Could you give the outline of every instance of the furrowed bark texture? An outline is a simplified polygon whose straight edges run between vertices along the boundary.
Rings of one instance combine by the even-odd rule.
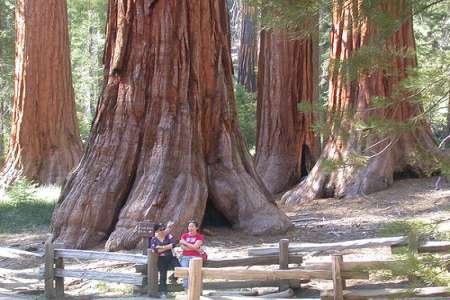
[[[313,40],[310,36],[300,40],[294,40],[285,32],[280,30],[270,31],[263,30],[261,34],[261,41],[259,62],[257,104],[257,136],[256,161],[257,171],[270,191],[274,193],[282,192],[299,182],[301,177],[307,175],[319,155],[317,147],[317,140],[313,131],[314,118],[312,109],[316,94],[314,90],[314,72],[318,71],[313,67]],[[304,109],[300,110],[299,104],[304,105]]]
[[[393,182],[395,174],[411,173],[417,176],[425,175],[428,165],[422,158],[423,153],[436,153],[436,145],[432,138],[430,127],[424,121],[418,121],[407,130],[394,131],[384,134],[379,132],[359,130],[356,125],[358,121],[367,121],[371,118],[384,118],[388,121],[404,122],[409,121],[423,111],[420,105],[407,99],[413,93],[404,89],[398,84],[408,76],[407,69],[416,66],[416,58],[414,53],[415,45],[412,19],[407,1],[386,1],[381,4],[381,10],[401,22],[398,30],[386,39],[380,47],[387,49],[387,63],[379,66],[371,66],[368,70],[360,72],[355,80],[345,74],[345,62],[352,58],[358,50],[367,45],[376,45],[379,28],[361,14],[361,1],[350,1],[336,2],[333,9],[333,27],[331,33],[331,61],[344,63],[332,65],[330,72],[329,122],[331,129],[331,134],[319,160],[307,178],[292,190],[283,195],[282,200],[287,206],[295,207],[305,201],[320,197],[347,197],[371,193],[388,188]],[[372,101],[377,96],[390,100],[390,106],[374,109]],[[354,158],[362,155],[368,160],[360,166]],[[328,168],[330,162],[337,162],[337,168]]]
[[[67,175],[79,161],[82,150],[82,146],[76,122],[74,96],[72,84],[67,18],[67,6],[65,0],[17,0],[16,5],[16,53],[15,86],[11,133],[9,143],[9,149],[5,163],[2,168],[0,184],[6,186],[22,176],[42,184],[61,184]]]
[[[79,166],[68,181],[53,217],[53,232],[56,239],[73,248],[87,248],[107,238],[106,249],[113,250],[135,247],[139,240],[135,228],[138,221],[147,220],[158,222],[176,221],[174,233],[178,234],[186,228],[188,219],[202,220],[208,200],[237,228],[255,234],[286,231],[291,225],[287,218],[275,205],[257,174],[238,128],[232,81],[232,70],[228,19],[225,0],[180,1],[176,0],[154,1],[150,7],[147,0],[114,0],[109,2],[109,14],[105,55],[105,65],[108,73],[87,149]]]
[[[238,83],[244,86],[247,91],[254,92],[256,91],[256,72],[255,68],[257,63],[257,40],[256,17],[256,9],[244,1],[240,2],[242,7],[241,12],[242,17],[241,34],[239,53],[238,72]]]

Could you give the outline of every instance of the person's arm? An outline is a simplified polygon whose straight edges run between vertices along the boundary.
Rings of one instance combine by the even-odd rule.
[[[203,244],[203,240],[198,240],[194,243],[193,248],[194,246],[196,250],[200,250]]]
[[[182,245],[183,250],[185,246],[187,251],[188,250],[200,250],[202,245],[203,245],[203,239],[197,240],[196,241],[194,244],[190,243],[183,239],[181,240],[180,241],[180,245]]]
[[[167,244],[169,245],[162,245],[156,246],[157,252],[160,253],[164,252],[168,250],[171,250],[172,248],[172,244]]]
[[[175,223],[173,221],[169,221],[166,226],[165,232],[167,236],[170,232],[171,232],[173,228]]]
[[[176,247],[178,243],[176,239],[171,235],[169,233],[168,238],[169,236],[169,242],[172,246],[171,249],[175,248]]]
[[[157,246],[158,252],[159,253],[167,251],[173,249],[176,245],[177,244],[176,241],[172,235],[168,235],[166,239],[165,240],[166,245],[161,245]]]
[[[182,247],[182,249],[187,250],[197,250],[197,248],[193,245],[195,244],[192,244],[183,239],[181,241],[180,239],[180,244]]]
[[[160,247],[157,244],[155,239],[153,238],[151,238],[150,243],[150,249],[154,252],[159,253],[158,247]]]

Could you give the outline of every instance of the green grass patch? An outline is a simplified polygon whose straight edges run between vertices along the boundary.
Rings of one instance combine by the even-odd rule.
[[[36,232],[48,227],[50,223],[52,214],[59,192],[59,187],[50,186],[38,187],[29,181],[21,179],[8,189],[4,194],[0,195],[0,234],[9,234],[29,232]]]

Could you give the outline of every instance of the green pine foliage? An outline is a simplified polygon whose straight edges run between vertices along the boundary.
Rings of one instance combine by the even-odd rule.
[[[450,134],[447,122],[448,110],[450,95],[450,16],[448,12],[450,11],[450,1],[438,1],[438,3],[418,13],[415,18],[415,32],[417,43],[417,54],[419,62],[419,68],[406,84],[411,87],[420,91],[420,95],[425,107],[425,117],[430,120],[436,137],[439,141],[449,134]]]
[[[256,97],[255,93],[247,92],[244,86],[237,84],[235,87],[235,91],[237,107],[240,126],[241,131],[250,150],[250,152],[254,154],[256,145]]]
[[[380,229],[380,235],[385,236],[407,236],[409,241],[408,246],[396,248],[393,256],[400,262],[391,266],[390,270],[385,270],[379,273],[384,279],[403,278],[408,277],[412,287],[431,286],[450,286],[450,273],[447,267],[449,262],[440,255],[436,254],[419,253],[418,250],[419,245],[426,240],[435,239],[444,240],[449,238],[448,233],[444,233],[437,231],[437,224],[440,222],[426,222],[418,220],[408,220],[404,221],[397,221],[386,224]]]
[[[70,0],[68,2],[71,51],[73,82],[75,93],[78,121],[82,140],[85,142],[89,136],[90,128],[93,119],[103,83],[103,69],[102,58],[105,41],[105,32],[107,8],[107,0]]]

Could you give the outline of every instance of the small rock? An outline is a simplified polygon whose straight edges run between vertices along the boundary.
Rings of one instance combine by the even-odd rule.
[[[24,249],[25,251],[34,252],[38,251],[38,248],[32,245],[28,245],[30,246],[26,246]]]

